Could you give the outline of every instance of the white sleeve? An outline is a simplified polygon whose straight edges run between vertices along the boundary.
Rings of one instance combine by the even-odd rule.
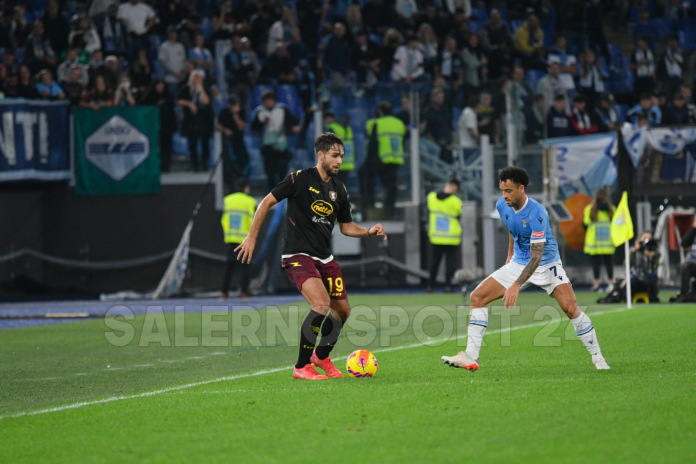
[[[476,130],[477,128],[477,117],[476,113],[472,110],[467,113],[465,111],[466,121],[465,119],[466,129],[472,129]]]

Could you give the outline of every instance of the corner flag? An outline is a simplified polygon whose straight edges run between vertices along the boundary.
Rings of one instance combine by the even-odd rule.
[[[614,246],[617,247],[634,237],[633,224],[628,205],[627,192],[624,191],[619,204],[613,216],[610,229],[611,240]]]

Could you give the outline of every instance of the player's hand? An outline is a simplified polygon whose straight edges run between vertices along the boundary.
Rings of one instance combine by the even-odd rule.
[[[503,298],[505,309],[511,309],[516,306],[518,295],[519,295],[520,287],[517,283],[515,283],[507,289],[504,294]]]
[[[239,251],[237,258],[243,265],[244,263],[251,264],[253,254],[255,246],[255,240],[250,240],[248,236],[239,246],[234,249],[234,253],[235,252]]]
[[[387,240],[387,234],[386,234],[382,225],[378,223],[374,226],[368,229],[368,235],[373,236],[383,236],[385,241]]]

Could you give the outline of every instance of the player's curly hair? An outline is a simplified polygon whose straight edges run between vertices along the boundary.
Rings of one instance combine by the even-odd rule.
[[[498,176],[499,182],[504,182],[510,180],[514,183],[518,185],[523,185],[526,189],[530,181],[529,176],[525,169],[515,166],[510,166],[505,168],[500,171]]]
[[[320,152],[326,153],[335,145],[345,146],[343,142],[336,134],[329,132],[323,133],[315,139],[315,154],[318,154]]]

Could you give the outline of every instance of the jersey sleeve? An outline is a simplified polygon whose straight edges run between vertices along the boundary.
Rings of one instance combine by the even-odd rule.
[[[337,213],[337,221],[340,223],[349,223],[353,222],[352,214],[351,209],[351,204],[347,190],[344,183],[342,187],[343,192],[341,194],[342,198],[341,205]]]
[[[531,232],[530,243],[544,243],[546,239],[545,233],[548,227],[548,216],[542,208],[538,208],[534,215],[530,216]]]
[[[277,201],[279,202],[287,198],[291,198],[295,196],[298,190],[298,175],[301,171],[297,171],[286,176],[271,192]]]

